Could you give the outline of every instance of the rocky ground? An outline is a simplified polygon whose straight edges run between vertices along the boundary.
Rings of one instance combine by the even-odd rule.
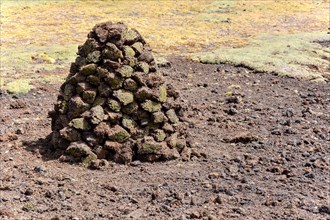
[[[1,90],[0,97],[1,110],[0,119],[0,219],[253,219],[330,219],[329,189],[330,117],[330,84],[313,84],[295,79],[256,72],[242,67],[234,67],[226,65],[209,65],[193,63],[178,57],[169,57],[171,67],[160,68],[166,79],[181,91],[183,105],[187,106],[185,117],[189,124],[189,132],[195,143],[206,155],[196,155],[188,162],[177,160],[167,162],[147,163],[135,161],[128,165],[110,163],[108,167],[97,170],[88,169],[78,164],[61,163],[49,149],[47,138],[51,131],[48,112],[53,109],[60,85],[39,85],[27,95],[10,95]]]

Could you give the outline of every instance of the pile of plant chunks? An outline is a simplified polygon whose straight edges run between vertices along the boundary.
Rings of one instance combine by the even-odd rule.
[[[191,153],[190,145],[186,140],[186,125],[182,121],[183,109],[178,103],[179,94],[170,84],[166,84],[163,76],[157,72],[156,64],[149,45],[145,41],[136,29],[129,29],[122,23],[107,22],[95,25],[84,44],[78,47],[77,57],[71,68],[66,81],[61,87],[57,102],[54,111],[50,112],[52,120],[52,145],[54,149],[61,152],[60,160],[81,162],[87,165],[94,161],[105,162],[109,160],[121,163],[129,163],[133,160],[152,161],[167,160],[181,158],[189,161]]]

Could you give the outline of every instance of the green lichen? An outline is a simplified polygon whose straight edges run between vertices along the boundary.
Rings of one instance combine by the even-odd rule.
[[[159,143],[154,141],[145,141],[147,142],[143,143],[141,147],[139,148],[138,153],[141,154],[160,154],[160,153],[163,148],[163,143]]]
[[[109,105],[110,110],[114,111],[115,112],[120,112],[121,108],[121,104],[117,101],[113,99],[108,99],[107,102],[108,107]]]
[[[118,90],[113,92],[113,96],[117,98],[123,105],[126,105],[132,103],[134,100],[133,92],[132,94],[130,91],[122,90]]]
[[[142,107],[145,111],[149,112],[153,113],[151,112],[156,112],[160,111],[161,107],[161,104],[160,103],[149,100],[146,100],[143,104],[142,102]]]
[[[71,120],[69,124],[69,126],[73,127],[77,129],[84,130],[89,130],[91,128],[89,124],[86,119],[82,118],[78,118]]]
[[[35,211],[35,207],[36,208],[34,204],[31,202],[27,202],[22,208],[23,211],[27,211],[27,212],[31,211]]]
[[[4,87],[8,92],[9,93],[15,94],[20,93],[25,94],[29,92],[33,87],[30,83],[31,80],[25,79],[18,79],[10,82]]]
[[[133,68],[132,67],[127,65],[123,65],[118,71],[118,72],[122,77],[127,78],[131,77],[133,72]]]
[[[167,98],[167,94],[166,85],[162,85],[162,87],[161,85],[159,89],[159,93],[158,100],[161,102],[166,102]]]
[[[81,159],[81,163],[85,166],[87,166],[91,163],[90,162],[97,159],[97,155],[91,152],[88,156],[84,157]]]
[[[130,138],[130,135],[125,129],[118,125],[117,125],[110,129],[112,130],[110,131],[108,136],[109,140],[114,141],[118,141],[116,142],[122,143],[126,141]]]

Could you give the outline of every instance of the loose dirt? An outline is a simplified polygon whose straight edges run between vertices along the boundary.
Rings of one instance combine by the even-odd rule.
[[[178,160],[156,163],[143,163],[136,160],[129,165],[110,163],[108,168],[97,170],[90,170],[78,164],[61,163],[57,159],[58,155],[50,151],[47,137],[51,131],[51,122],[47,115],[53,108],[60,85],[35,84],[35,89],[26,95],[8,95],[3,90],[0,94],[1,111],[0,118],[0,219],[7,219],[192,219],[330,219],[329,193],[330,93],[329,84],[312,84],[296,79],[255,72],[244,68],[225,65],[211,65],[192,63],[177,57],[169,57],[171,67],[160,68],[167,81],[174,85],[181,93],[182,105],[186,106],[185,119],[189,124],[189,131],[194,143],[207,156],[195,154],[191,161],[185,162]]]

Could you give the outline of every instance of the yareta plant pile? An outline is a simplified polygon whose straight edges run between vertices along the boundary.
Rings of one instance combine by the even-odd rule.
[[[179,93],[170,84],[166,83],[164,77],[159,73],[150,47],[136,29],[129,29],[122,23],[107,22],[95,25],[84,44],[78,47],[77,58],[71,67],[69,75],[61,88],[55,108],[51,113],[52,123],[52,145],[55,150],[60,151],[65,158],[87,164],[93,160],[102,159],[110,160],[121,163],[129,163],[134,160],[151,161],[156,161],[176,159],[182,156],[189,160],[190,149],[186,142],[185,126],[181,119],[182,109],[178,102]]]

